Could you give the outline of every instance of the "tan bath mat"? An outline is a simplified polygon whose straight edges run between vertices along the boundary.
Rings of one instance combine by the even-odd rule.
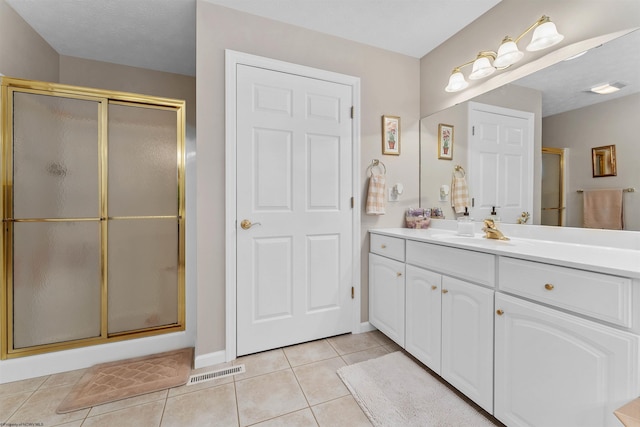
[[[153,355],[97,365],[89,369],[57,408],[57,413],[65,413],[135,396],[183,385],[187,382],[191,371],[193,352],[193,348],[187,348]]]

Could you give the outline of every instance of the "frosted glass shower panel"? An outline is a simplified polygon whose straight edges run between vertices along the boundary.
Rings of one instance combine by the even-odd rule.
[[[96,172],[99,165],[98,153],[99,141],[98,120],[99,102],[90,100],[14,92],[13,152],[14,218],[60,218],[99,217],[99,178]]]
[[[109,104],[109,216],[178,216],[178,174],[177,113],[173,110],[148,108],[115,104]]]
[[[108,330],[109,334],[174,324],[178,323],[179,258],[178,253],[178,219],[123,219],[110,221],[108,236],[109,277],[108,322]]]
[[[22,222],[14,224],[13,271],[13,325],[14,349],[101,336],[101,295],[99,222],[82,222]]]

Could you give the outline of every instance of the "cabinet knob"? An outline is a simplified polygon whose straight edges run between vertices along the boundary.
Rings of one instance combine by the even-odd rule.
[[[499,308],[496,312],[497,315],[502,316],[504,313],[504,311],[500,309]]]
[[[544,285],[545,289],[550,291],[554,289],[554,285],[548,283]]]
[[[436,290],[437,288],[437,286],[436,285],[432,285],[431,288],[432,290]]]
[[[385,243],[384,245],[383,243],[381,246],[382,249],[385,249],[386,247]]]
[[[443,289],[442,292],[444,294],[448,293],[448,290],[447,289]]]
[[[402,275],[402,273],[401,272],[397,272],[397,277],[401,277]]]

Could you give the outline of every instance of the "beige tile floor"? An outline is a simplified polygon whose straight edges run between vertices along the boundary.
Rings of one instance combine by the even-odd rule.
[[[0,385],[0,425],[59,426],[76,427],[123,426],[150,427],[255,426],[265,427],[288,426],[314,426],[347,427],[372,426],[336,373],[339,367],[387,354],[401,348],[377,331],[354,335],[348,334],[238,358],[233,364],[245,364],[246,373],[190,386],[183,386],[60,415],[55,412],[57,406],[83,374],[84,370],[75,371]],[[194,372],[206,371],[213,368],[209,367]]]

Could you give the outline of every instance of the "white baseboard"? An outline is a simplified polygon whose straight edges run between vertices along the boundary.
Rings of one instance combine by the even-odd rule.
[[[373,331],[378,329],[376,328],[367,321],[368,322],[363,322],[360,324],[360,328],[359,333],[361,333]]]
[[[212,366],[226,362],[226,353],[225,349],[220,351],[214,352],[201,355],[195,357],[194,368],[197,369],[205,367]]]
[[[0,384],[91,367],[97,364],[138,357],[194,346],[194,339],[187,331],[168,334],[85,347],[5,360],[0,361]]]

